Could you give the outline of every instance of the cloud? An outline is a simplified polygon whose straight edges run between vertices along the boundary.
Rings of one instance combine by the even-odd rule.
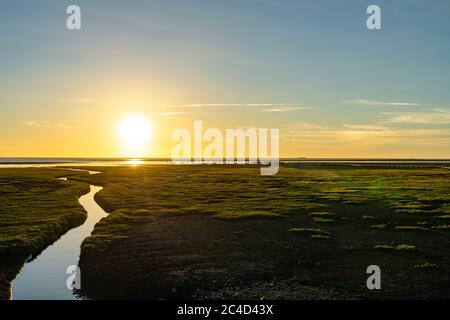
[[[186,111],[162,112],[158,115],[163,116],[167,116],[185,114],[195,111],[191,109],[201,109],[194,112],[197,112],[219,112],[220,108],[240,108],[254,111],[262,113],[279,113],[292,112],[302,110],[309,110],[314,108],[302,106],[298,104],[286,104],[282,103],[278,104],[268,103],[202,103],[200,104],[191,104],[169,105],[160,105],[157,107],[164,108],[173,108],[176,110],[183,110],[190,109],[192,110]]]
[[[262,109],[261,112],[268,113],[272,113],[287,112],[310,109],[312,108],[304,107],[299,107],[301,106],[296,107],[278,106],[274,106],[274,107]]]
[[[325,127],[309,123],[301,122],[300,123],[296,123],[291,127],[294,127],[296,131],[297,130],[308,130],[306,129],[313,130],[326,130],[327,128]]]
[[[385,102],[372,100],[362,99],[353,99],[355,100],[350,100],[346,101],[346,103],[351,104],[361,105],[372,106],[420,106],[420,104],[413,102]]]
[[[80,99],[73,98],[75,99],[67,98],[60,98],[58,99],[54,99],[54,101],[61,102],[78,103],[88,103],[99,102],[99,100],[92,99],[88,99],[78,98]]]
[[[187,112],[180,112],[174,111],[176,112],[167,112],[159,113],[156,115],[164,117],[165,116],[171,116],[180,115],[187,114]]]
[[[200,103],[198,104],[191,104],[169,105],[161,105],[161,107],[168,107],[191,108],[196,108],[219,107],[263,107],[267,108],[276,107],[300,107],[300,105],[296,104],[289,104],[281,103],[277,104],[269,103]]]
[[[348,129],[354,130],[365,131],[383,131],[390,130],[386,127],[377,125],[347,125],[349,124],[342,126]]]
[[[28,101],[48,102],[52,102],[73,103],[87,103],[100,102],[102,101],[94,99],[86,98],[54,98],[48,97],[50,98],[40,97],[17,97],[17,99]]]
[[[443,109],[433,109],[432,108],[433,112],[414,112],[392,113],[380,113],[379,115],[387,117],[385,123],[400,123],[423,124],[450,124],[450,111]]]
[[[17,144],[17,141],[11,140],[0,140],[0,145],[12,145]]]
[[[56,122],[58,123],[54,123],[47,121],[26,121],[24,124],[27,126],[31,127],[46,128],[50,128],[69,129],[77,129],[77,127],[72,125]]]
[[[386,126],[367,124],[346,124],[338,127],[326,128],[309,124],[297,124],[281,133],[283,138],[301,145],[318,147],[322,145],[351,146],[363,150],[375,149],[380,146],[389,145],[397,145],[401,147],[408,145],[428,147],[433,146],[450,146],[450,129],[406,129],[390,128]]]

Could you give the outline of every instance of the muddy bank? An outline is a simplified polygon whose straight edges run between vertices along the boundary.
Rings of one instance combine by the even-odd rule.
[[[220,220],[201,215],[160,216],[155,221],[134,230],[133,236],[113,243],[107,250],[100,254],[81,254],[80,266],[83,271],[82,287],[84,293],[91,297],[106,298],[147,299],[170,298],[212,298],[216,299],[235,298],[258,299],[263,297],[282,299],[330,299],[340,297],[352,297],[349,291],[344,296],[332,286],[319,285],[315,276],[328,269],[323,260],[336,258],[337,253],[325,243],[317,245],[316,250],[310,250],[307,243],[287,232],[292,223],[292,219],[250,219],[237,222]]]
[[[0,271],[0,300],[7,300],[11,299],[11,282],[19,272],[26,258],[20,259],[22,258],[18,258],[4,257],[0,257],[2,260]]]

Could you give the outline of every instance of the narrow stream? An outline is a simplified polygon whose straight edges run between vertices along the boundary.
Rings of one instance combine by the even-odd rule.
[[[90,192],[80,197],[79,201],[86,211],[88,216],[84,224],[69,231],[53,244],[45,249],[36,259],[26,263],[20,273],[12,283],[12,299],[23,300],[45,300],[49,299],[64,300],[70,300],[79,299],[72,290],[68,289],[66,283],[70,274],[65,273],[69,265],[78,265],[81,244],[85,238],[91,235],[95,225],[99,221],[108,214],[95,202],[94,197],[102,188],[98,186],[90,185]],[[88,172],[94,174],[98,172]]]

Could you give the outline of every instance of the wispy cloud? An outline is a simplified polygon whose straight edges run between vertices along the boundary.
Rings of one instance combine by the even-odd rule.
[[[347,124],[336,127],[326,128],[309,124],[297,124],[284,131],[283,137],[288,140],[306,146],[330,145],[341,146],[352,146],[357,147],[363,150],[375,149],[380,146],[387,145],[397,145],[401,146],[412,145],[429,147],[430,146],[450,146],[450,129],[401,129],[384,126],[369,124]]]
[[[362,99],[356,99],[352,100],[349,100],[345,103],[358,105],[373,106],[420,106],[420,104],[413,102],[388,102],[372,100]]]
[[[12,145],[17,144],[17,141],[11,140],[0,140],[0,145]]]
[[[41,121],[29,121],[31,120],[24,122],[24,125],[31,127],[46,128],[56,128],[69,130],[70,129],[79,129],[76,126],[64,123],[57,122]]]
[[[275,103],[201,103],[197,104],[191,104],[165,105],[161,105],[161,107],[167,107],[190,108],[197,108],[218,107],[262,107],[266,108],[275,107],[300,107],[300,105],[298,104]]]
[[[279,113],[292,112],[296,111],[314,109],[311,107],[307,107],[297,104],[291,104],[281,103],[277,104],[271,103],[201,103],[197,104],[190,104],[168,105],[160,105],[157,107],[164,108],[170,108],[175,111],[166,112],[162,112],[158,114],[161,116],[168,116],[186,114],[192,112],[218,112],[224,110],[228,108],[240,108],[257,112],[264,113]],[[176,111],[179,110],[184,110],[182,111]],[[201,110],[194,110],[199,109]]]
[[[187,114],[188,112],[175,111],[173,112],[166,112],[158,113],[157,115],[162,117],[169,116],[173,116]]]
[[[100,102],[100,100],[93,99],[87,98],[54,98],[34,97],[18,97],[17,99],[28,101],[49,102],[73,103],[87,103]]]
[[[295,107],[285,106],[272,106],[274,107],[266,108],[262,109],[261,112],[268,113],[272,113],[289,112],[303,110],[312,109],[308,107],[303,107],[299,106]]]
[[[300,123],[295,123],[295,124],[291,126],[294,130],[326,130],[327,128],[322,126],[310,123],[304,122],[298,122]]]
[[[385,123],[401,123],[424,124],[450,124],[450,110],[440,109],[432,109],[432,112],[413,112],[391,113],[380,113],[380,117],[381,116],[387,117]]]
[[[351,124],[350,124],[343,125],[344,128],[352,130],[365,131],[385,131],[389,130],[388,128],[383,126],[377,125],[361,125]]]

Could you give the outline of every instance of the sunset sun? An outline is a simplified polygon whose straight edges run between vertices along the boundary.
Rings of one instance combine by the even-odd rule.
[[[145,117],[141,115],[137,114],[133,114],[125,117],[119,122],[118,129],[118,137],[124,150],[127,154],[127,156],[143,156],[147,150],[149,146],[153,131],[152,123]]]

